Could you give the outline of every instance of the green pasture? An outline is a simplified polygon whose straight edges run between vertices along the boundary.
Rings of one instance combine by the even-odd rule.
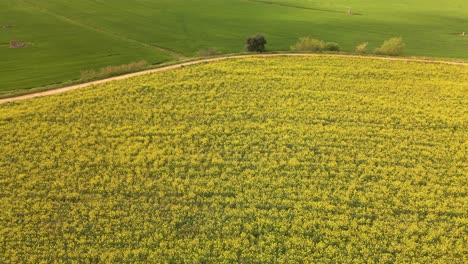
[[[468,37],[462,37],[460,32],[468,32],[468,2],[464,0],[439,1],[433,0],[336,0],[332,1],[318,0],[189,0],[41,0],[2,0],[0,4],[0,25],[12,25],[11,29],[0,27],[0,91],[7,92],[79,79],[81,70],[91,70],[110,65],[118,65],[140,60],[145,60],[152,64],[178,59],[183,56],[194,57],[199,50],[213,47],[224,53],[234,53],[242,51],[245,38],[254,33],[262,33],[268,38],[267,50],[287,50],[299,37],[308,36],[339,43],[343,51],[352,52],[355,46],[363,42],[369,42],[369,50],[373,49],[390,37],[401,36],[408,45],[404,55],[468,59]],[[7,44],[12,40],[31,42],[28,48],[10,49]]]

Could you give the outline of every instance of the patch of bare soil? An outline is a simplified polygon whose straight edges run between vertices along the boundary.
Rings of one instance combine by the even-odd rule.
[[[468,31],[464,32],[451,32],[450,35],[454,35],[464,37],[468,37]]]
[[[21,41],[14,40],[9,42],[9,47],[12,48],[24,48],[30,45],[29,44],[29,43]]]

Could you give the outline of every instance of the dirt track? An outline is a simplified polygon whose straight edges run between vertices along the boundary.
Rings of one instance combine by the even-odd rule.
[[[40,97],[62,93],[68,91],[74,90],[92,85],[109,82],[115,80],[119,80],[141,75],[187,66],[196,64],[232,59],[240,58],[263,57],[293,56],[312,56],[316,57],[323,56],[346,57],[355,58],[374,59],[398,61],[405,61],[429,63],[436,63],[468,66],[468,63],[444,61],[430,60],[421,59],[401,58],[378,57],[370,56],[347,55],[333,54],[308,54],[286,53],[279,53],[277,54],[257,54],[241,55],[221,57],[206,59],[204,59],[177,64],[133,73],[109,78],[85,83],[51,90],[47,91],[34,93],[16,97],[0,99],[0,104],[17,101],[38,97]]]

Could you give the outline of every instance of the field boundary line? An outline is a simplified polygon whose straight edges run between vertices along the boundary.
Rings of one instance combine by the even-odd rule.
[[[284,57],[332,57],[355,58],[365,59],[399,61],[412,62],[428,63],[443,64],[468,66],[468,63],[433,60],[406,58],[396,58],[372,56],[349,55],[339,54],[315,54],[293,53],[276,53],[274,54],[258,54],[236,55],[227,56],[203,59],[180,63],[176,64],[127,74],[89,82],[41,92],[34,93],[10,98],[0,99],[0,104],[19,101],[34,98],[48,96],[78,89],[90,86],[109,82],[117,80],[121,80],[133,77],[172,69],[181,68],[186,66],[232,59],[253,58]]]
[[[300,9],[313,11],[320,12],[334,13],[343,14],[349,14],[345,11],[342,11],[329,9],[321,8],[316,8],[303,6],[291,4],[287,4],[278,2],[262,0],[248,0],[248,1],[259,4],[273,5],[282,7]],[[353,15],[362,15],[357,13],[356,13]]]

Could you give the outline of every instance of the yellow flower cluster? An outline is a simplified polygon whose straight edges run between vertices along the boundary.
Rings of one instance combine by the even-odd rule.
[[[187,67],[86,88],[59,95],[0,105],[0,263],[23,263],[83,262],[222,263],[463,263],[467,259],[468,191],[468,67],[463,66],[331,57],[324,56],[311,58],[261,58],[239,59]]]

